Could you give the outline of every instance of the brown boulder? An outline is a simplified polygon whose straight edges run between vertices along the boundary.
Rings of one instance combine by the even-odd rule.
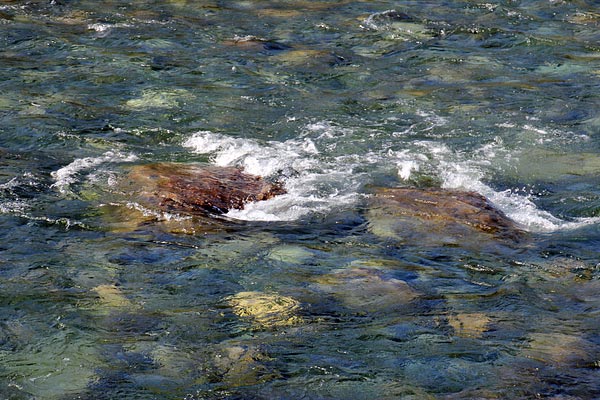
[[[261,177],[248,174],[235,167],[228,167],[206,166],[194,164],[159,163],[133,167],[129,173],[126,185],[139,195],[141,203],[156,207],[163,211],[193,215],[223,214],[232,209],[243,209],[246,203],[265,200],[286,192],[281,185],[269,182]]]
[[[509,239],[518,239],[523,233],[515,223],[483,196],[475,192],[436,188],[419,189],[415,188],[380,188],[375,191],[368,214],[371,231],[379,236],[408,239],[412,238],[418,240],[426,235],[428,241],[434,241],[450,244],[463,244],[463,238],[474,238],[489,237]]]

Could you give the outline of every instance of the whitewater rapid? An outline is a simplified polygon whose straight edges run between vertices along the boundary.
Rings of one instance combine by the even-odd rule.
[[[362,156],[354,155],[333,156],[327,155],[327,149],[319,149],[320,141],[307,138],[290,140],[283,142],[259,142],[253,139],[235,138],[208,131],[200,131],[189,136],[182,144],[194,153],[208,155],[212,163],[221,166],[240,166],[250,173],[270,177],[282,177],[288,194],[267,201],[248,205],[245,210],[228,212],[228,216],[235,219],[257,221],[291,221],[316,213],[326,214],[332,210],[354,205],[364,197],[360,189],[369,182],[369,175],[365,170],[387,169],[391,165],[395,166],[400,183],[408,183],[415,173],[433,174],[443,187],[477,192],[486,197],[524,229],[534,232],[549,232],[574,229],[600,222],[600,218],[577,218],[567,221],[554,216],[550,213],[537,207],[533,194],[522,193],[517,189],[496,190],[484,182],[495,158],[502,157],[509,161],[514,155],[505,148],[501,140],[497,139],[468,154],[453,150],[446,145],[433,141],[417,141],[408,149],[394,151],[386,149],[374,150]],[[316,139],[325,137],[343,139],[347,128],[336,127],[326,122],[308,124],[307,131],[317,134]]]
[[[192,154],[207,156],[210,163],[220,166],[237,166],[249,173],[284,182],[287,193],[269,200],[248,204],[244,210],[232,210],[226,216],[233,219],[249,221],[294,221],[314,215],[326,215],[335,210],[355,207],[368,196],[365,186],[371,184],[375,175],[395,174],[399,185],[414,185],[422,175],[437,180],[442,187],[477,192],[484,196],[524,229],[533,232],[550,232],[575,229],[600,222],[598,217],[562,219],[536,206],[536,194],[514,188],[497,190],[489,184],[489,177],[498,163],[511,164],[519,153],[508,149],[500,138],[495,138],[470,151],[458,150],[434,140],[418,140],[407,143],[406,148],[394,150],[386,147],[385,142],[374,136],[374,147],[362,153],[347,154],[338,148],[350,140],[354,133],[351,128],[339,126],[326,121],[307,123],[298,138],[282,141],[267,141],[229,136],[221,133],[204,130],[187,135],[181,141],[181,146]],[[51,174],[55,182],[50,186],[64,196],[71,193],[73,185],[84,180],[91,182],[98,181],[100,174],[109,186],[117,179],[110,168],[116,164],[139,162],[140,157],[133,153],[115,149],[97,156],[76,159]],[[434,127],[445,123],[442,119],[423,113],[422,118]],[[1,210],[15,209],[15,204],[3,204]],[[408,133],[398,132],[397,137]]]

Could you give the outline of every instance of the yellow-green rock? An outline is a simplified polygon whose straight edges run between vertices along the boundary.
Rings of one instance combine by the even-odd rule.
[[[529,336],[527,345],[523,352],[526,357],[550,364],[561,365],[566,365],[566,364],[583,366],[598,362],[597,346],[590,342],[574,334],[568,334],[556,332],[546,332],[542,333],[534,333]]]
[[[297,315],[301,308],[299,302],[293,298],[271,293],[267,293],[254,291],[247,291],[238,293],[226,299],[228,304],[232,309],[234,314],[242,318],[250,320],[257,328],[265,328],[265,329],[295,325],[303,321],[301,317]]]
[[[270,251],[268,257],[273,260],[283,262],[296,264],[300,264],[314,255],[305,248],[300,246],[290,245],[282,245],[274,248]]]
[[[135,109],[162,108],[174,108],[184,102],[192,99],[191,93],[183,89],[174,89],[165,91],[151,90],[147,90],[143,91],[140,97],[128,100],[125,104],[128,108]]]
[[[124,295],[118,287],[110,284],[100,285],[93,288],[93,291],[99,296],[100,302],[103,307],[114,308],[133,308],[134,304],[126,297]]]

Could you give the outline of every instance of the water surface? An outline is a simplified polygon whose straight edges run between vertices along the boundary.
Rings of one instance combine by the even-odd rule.
[[[5,1],[0,4],[0,326],[0,397],[15,399],[163,399],[279,398],[337,399],[600,398],[599,276],[600,184],[600,14],[594,1],[255,1],[52,1]],[[284,182],[289,194],[227,214],[215,229],[191,229],[184,216],[143,208],[118,188],[130,165],[171,161],[240,166],[247,171]],[[461,239],[447,233],[398,232],[388,218],[375,218],[369,199],[376,187],[450,187],[478,192],[513,219],[524,232],[523,240],[509,241],[480,237]],[[279,304],[281,312],[266,319],[244,313],[241,303],[251,295]]]

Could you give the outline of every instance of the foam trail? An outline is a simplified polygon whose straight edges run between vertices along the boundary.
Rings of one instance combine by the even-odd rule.
[[[62,193],[66,193],[71,185],[77,181],[77,176],[83,171],[88,170],[105,163],[131,162],[137,160],[137,156],[130,154],[125,154],[118,152],[109,151],[98,157],[89,157],[77,159],[66,166],[50,174],[55,179],[55,183],[50,186],[57,189]]]
[[[304,169],[312,167],[316,163],[310,157],[319,153],[311,139],[297,140],[292,140],[284,142],[269,142],[266,147],[253,140],[229,137],[207,131],[199,131],[183,142],[183,146],[191,148],[193,152],[200,154],[213,154],[212,161],[218,166],[240,166],[248,173],[263,176],[272,176],[288,168]]]
[[[486,197],[508,216],[528,231],[537,232],[551,232],[576,229],[587,225],[599,223],[600,218],[596,217],[590,218],[578,218],[573,221],[566,221],[556,217],[548,212],[538,208],[529,196],[522,195],[515,193],[511,190],[497,191],[482,182],[483,174],[480,170],[466,163],[448,162],[442,162],[440,174],[443,180],[443,188],[462,189],[475,191]]]
[[[424,171],[439,177],[444,188],[474,191],[486,197],[508,216],[528,231],[537,232],[550,232],[575,229],[592,224],[600,223],[600,218],[576,218],[570,221],[563,220],[546,211],[539,209],[533,201],[531,196],[519,194],[511,190],[497,191],[484,183],[486,172],[498,161],[505,163],[510,161],[514,154],[506,150],[501,139],[496,138],[493,142],[484,145],[467,154],[453,151],[446,145],[430,141],[421,141],[415,142],[416,148],[397,152],[388,152],[388,157],[395,161],[398,167],[398,176],[405,180],[410,178],[413,172]]]
[[[506,149],[500,137],[468,153],[455,151],[446,145],[432,141],[414,141],[410,149],[398,150],[376,149],[365,154],[355,154],[332,157],[326,153],[335,150],[335,144],[353,130],[349,128],[336,127],[324,122],[307,124],[304,138],[278,142],[259,142],[255,140],[231,137],[207,131],[196,132],[182,143],[197,154],[208,154],[214,164],[222,166],[238,166],[253,174],[265,177],[283,178],[287,194],[266,201],[248,204],[244,210],[229,211],[228,217],[243,220],[281,221],[296,220],[312,213],[327,213],[337,208],[354,205],[361,197],[360,187],[370,179],[370,172],[356,172],[389,168],[390,163],[396,165],[398,177],[403,180],[409,180],[416,174],[432,175],[440,179],[443,187],[475,191],[486,197],[511,218],[527,230],[534,232],[549,232],[575,229],[591,224],[600,223],[600,218],[579,218],[569,221],[563,220],[537,207],[530,196],[520,194],[509,190],[497,191],[484,183],[486,174],[498,162],[505,163],[510,161],[514,153]],[[315,138],[317,145],[308,136]]]
[[[228,217],[242,220],[269,221],[286,221],[295,220],[312,213],[325,213],[335,207],[354,202],[357,198],[358,174],[354,174],[351,165],[341,169],[341,165],[350,165],[343,158],[329,159],[321,154],[311,139],[307,138],[282,142],[267,142],[263,144],[254,140],[230,137],[207,131],[201,131],[194,134],[182,143],[197,154],[210,154],[212,163],[221,166],[239,166],[249,173],[266,177],[278,178],[285,175],[284,183],[287,193],[269,200],[248,204],[244,210],[233,210],[228,213]]]

